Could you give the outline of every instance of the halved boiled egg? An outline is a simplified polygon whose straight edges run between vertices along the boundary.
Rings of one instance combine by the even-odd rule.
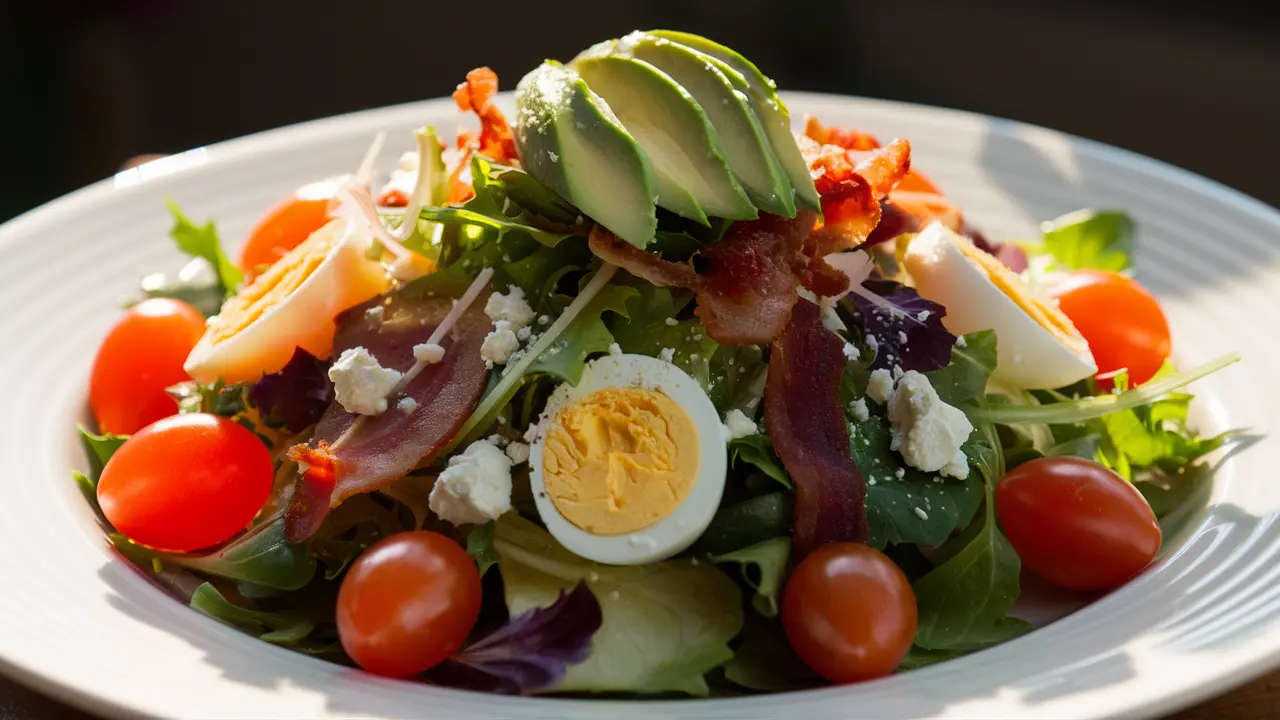
[[[1022,389],[1045,389],[1065,386],[1096,374],[1097,367],[1087,342],[1051,299],[1038,293],[996,258],[978,249],[968,240],[935,220],[911,240],[905,255],[905,265],[920,295],[945,307],[944,326],[953,333],[964,334],[990,329],[997,331],[998,363],[992,378]]]
[[[190,376],[201,383],[219,378],[228,383],[257,380],[265,373],[277,372],[285,366],[298,346],[321,359],[331,354],[336,327],[333,319],[342,311],[383,293],[390,287],[390,279],[380,263],[367,257],[374,239],[367,222],[358,217],[346,216],[328,222],[225,303],[218,316],[211,318],[206,331],[183,365]]]
[[[531,484],[539,514],[550,533],[569,550],[592,561],[619,565],[641,564],[665,559],[687,548],[705,531],[721,500],[727,467],[726,444],[718,412],[698,383],[674,364],[650,356],[612,353],[588,363],[578,385],[561,384],[549,399],[532,444],[530,456]]]

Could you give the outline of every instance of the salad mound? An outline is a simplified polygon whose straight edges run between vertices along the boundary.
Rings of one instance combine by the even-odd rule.
[[[859,682],[962,656],[1033,631],[1016,606],[1024,570],[1066,590],[1111,591],[1144,571],[1160,553],[1162,522],[1208,481],[1205,459],[1234,435],[1201,436],[1189,426],[1187,384],[1235,361],[1234,355],[1181,372],[1172,364],[1169,328],[1157,300],[1130,276],[1135,224],[1121,210],[1082,210],[1042,224],[1042,237],[995,244],[966,221],[962,208],[913,166],[910,143],[806,120],[798,135],[772,81],[734,50],[686,32],[639,31],[535,68],[516,85],[514,124],[494,102],[499,80],[487,67],[470,72],[453,97],[480,125],[447,143],[425,126],[386,178],[377,177],[383,134],[354,172],[317,180],[277,203],[248,236],[237,262],[226,255],[212,223],[197,226],[172,203],[174,241],[194,259],[176,277],[150,276],[94,360],[90,400],[98,433],[80,428],[90,468],[74,476],[119,553],[189,606],[271,643],[387,676],[507,694],[734,695]]]

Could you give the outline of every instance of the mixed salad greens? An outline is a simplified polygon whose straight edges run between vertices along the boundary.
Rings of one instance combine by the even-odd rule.
[[[910,143],[808,123],[799,135],[768,77],[734,51],[699,36],[656,30],[598,44],[566,64],[547,61],[518,84],[514,127],[493,102],[498,78],[485,67],[470,73],[453,98],[481,124],[448,146],[427,126],[375,195],[380,135],[357,172],[306,185],[268,211],[233,261],[210,223],[198,226],[172,204],[174,242],[195,260],[176,277],[146,277],[141,297],[105,338],[94,364],[90,399],[99,434],[80,428],[90,467],[75,478],[121,554],[191,607],[272,643],[385,675],[498,693],[705,695],[788,690],[870,679],[971,653],[1033,630],[1013,610],[1024,569],[1067,589],[1105,592],[1130,580],[1158,554],[1162,518],[1205,483],[1204,459],[1233,435],[1200,436],[1189,425],[1187,384],[1236,360],[1234,355],[1185,371],[1172,366],[1169,329],[1157,301],[1129,276],[1135,225],[1122,211],[1084,210],[1044,223],[1042,238],[996,245],[966,223],[961,209],[911,165]]]

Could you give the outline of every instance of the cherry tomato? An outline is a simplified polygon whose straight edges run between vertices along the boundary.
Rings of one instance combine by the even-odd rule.
[[[353,563],[342,582],[337,601],[336,617],[340,640],[348,655],[366,671],[394,678],[420,673],[434,667],[461,648],[479,617],[482,592],[480,577],[474,561],[457,543],[443,535],[428,531],[408,531],[389,536],[370,547]]]
[[[109,332],[99,349],[94,362],[90,384],[90,404],[102,433],[131,434],[154,422],[177,412],[177,402],[165,393],[166,388],[190,379],[183,368],[184,362],[205,331],[205,318],[193,307],[178,300],[156,298],[143,301],[127,311]]]
[[[274,263],[305,240],[314,232],[333,219],[333,213],[338,204],[337,195],[342,186],[342,179],[330,179],[306,185],[282,199],[264,215],[250,232],[241,253],[240,266],[250,280],[263,268]]]
[[[914,594],[903,571],[884,554],[865,545],[854,543],[836,543],[821,547],[809,555],[796,568],[785,586],[781,609],[783,628],[794,650],[809,667],[832,683],[842,684],[871,679],[889,674],[897,667],[912,645],[917,627],[917,608]]]
[[[105,465],[96,493],[103,513],[115,528],[138,543],[162,550],[184,552],[210,547],[229,539],[250,523],[270,496],[274,474],[270,452],[257,436],[233,420],[209,414],[193,413],[165,418],[143,429],[126,441]]]
[[[1101,375],[1127,367],[1131,387],[1146,382],[1159,370],[1170,353],[1171,339],[1168,323],[1156,298],[1134,280],[1115,272],[1096,270],[1081,270],[1072,272],[1052,290],[1063,311],[1088,342]]]
[[[1124,584],[1148,566],[1161,546],[1161,530],[1152,510],[1137,488],[1115,473],[1094,461],[1073,457],[1047,457],[1028,461],[1003,476],[996,489],[997,514],[1005,533],[1027,569],[1055,585],[1078,590],[1105,590]]]

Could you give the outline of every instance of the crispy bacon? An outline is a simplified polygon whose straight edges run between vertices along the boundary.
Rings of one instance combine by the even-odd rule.
[[[814,116],[808,116],[806,122],[805,135],[821,145],[835,145],[847,150],[864,151],[877,149],[881,146],[876,138],[869,134],[854,129],[844,130],[822,126]]]
[[[846,362],[841,339],[822,325],[819,307],[803,298],[797,303],[785,330],[772,343],[764,400],[764,422],[776,450],[796,487],[793,538],[795,552],[801,558],[824,544],[843,541],[866,542],[868,535],[865,503],[866,486],[850,452],[846,421],[839,403],[839,386]]]
[[[512,164],[518,159],[513,132],[502,111],[491,100],[498,90],[498,79],[496,73],[486,66],[469,71],[464,82],[460,84],[452,95],[458,108],[464,112],[473,111],[480,118],[481,128],[478,136],[467,132],[459,133],[457,146],[465,151],[450,177],[448,202],[453,203],[465,202],[473,193],[473,188],[463,178],[465,170],[469,167],[471,154],[475,152],[501,163]]]
[[[382,414],[358,419],[334,401],[317,424],[312,448],[297,448],[291,455],[311,466],[299,476],[286,515],[286,533],[291,542],[300,542],[315,532],[330,509],[355,494],[370,492],[395,481],[448,444],[477,404],[490,375],[478,350],[493,325],[483,311],[483,303],[473,303],[441,341],[447,352],[441,362],[429,365],[403,389],[417,404],[409,413],[393,405]],[[404,372],[415,364],[413,346],[426,341],[452,308],[451,297],[419,298],[394,296],[378,320],[365,317],[365,311],[385,300],[380,297],[344,312],[338,319],[335,354],[356,346],[364,346],[384,366]]]

